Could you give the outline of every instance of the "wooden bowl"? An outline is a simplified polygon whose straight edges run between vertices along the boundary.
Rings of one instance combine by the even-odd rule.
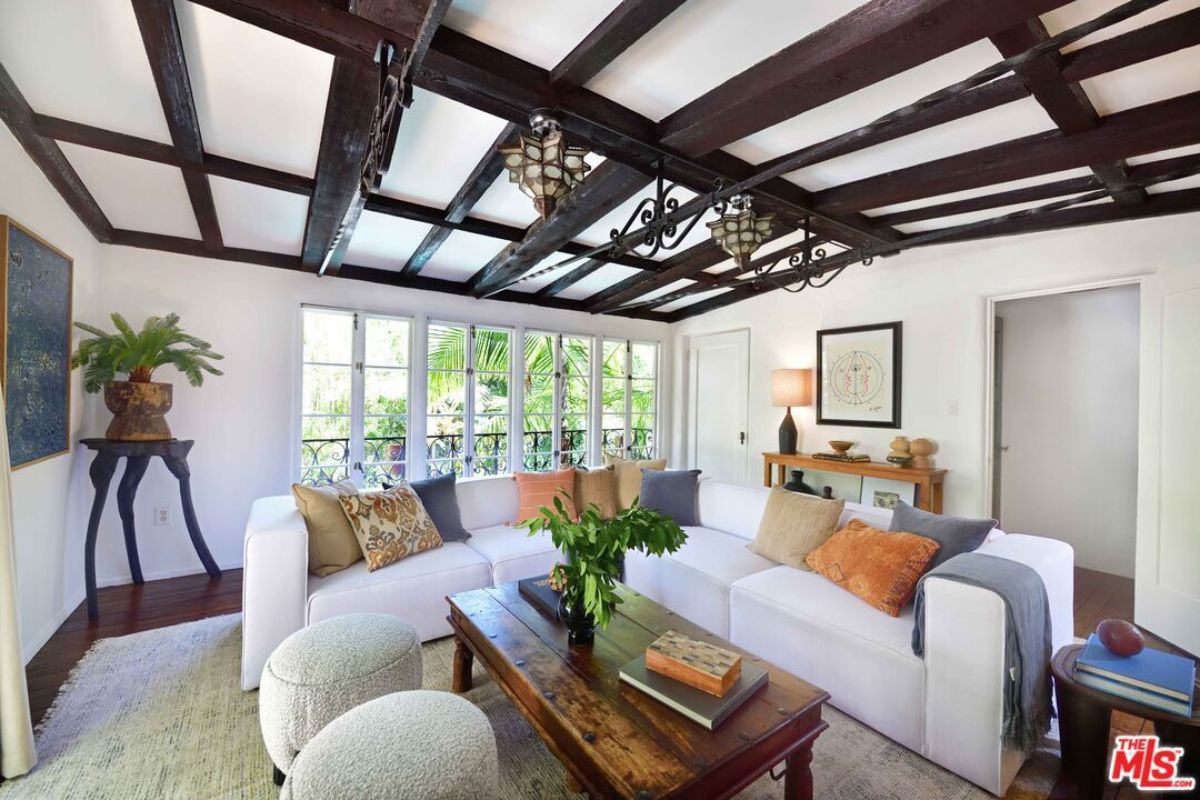
[[[856,442],[843,440],[830,440],[828,443],[835,452],[839,454],[846,454],[853,446]]]

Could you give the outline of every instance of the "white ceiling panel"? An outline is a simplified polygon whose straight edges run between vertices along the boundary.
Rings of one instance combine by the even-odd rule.
[[[719,0],[689,0],[662,23],[656,26],[589,82],[586,86],[654,120],[660,120],[721,83],[858,7],[860,0],[823,0],[817,3],[788,0],[759,0],[752,4]]]
[[[768,128],[725,147],[726,151],[756,164],[851,131],[868,124],[880,117],[965,78],[999,61],[1000,55],[990,43],[981,41],[966,46]],[[967,136],[956,147],[957,151],[973,149],[971,138]],[[1043,123],[1038,129],[1045,129],[1052,124],[1044,112],[1040,112]],[[1024,113],[1017,120],[1017,129],[1023,128]],[[907,137],[878,147],[906,141]],[[928,136],[933,131],[925,131],[918,136]]]
[[[1200,144],[1197,144],[1148,154],[1144,154],[1128,158],[1127,162],[1132,165],[1144,164],[1155,161],[1189,155],[1200,154]]]
[[[1143,62],[1081,82],[1082,86],[1100,114],[1104,116],[1139,106],[1175,97],[1200,89],[1197,79],[1200,74],[1200,45]]]
[[[224,240],[227,246],[298,255],[301,253],[308,207],[308,198],[302,195],[263,187],[239,181],[211,177],[210,181]]]
[[[619,0],[570,0],[566,2],[548,2],[544,0],[456,0],[446,14],[444,25],[543,68],[551,69],[596,27],[619,4]]]
[[[205,149],[213,153],[306,176],[314,175],[334,57],[188,1],[177,0],[176,5]]]
[[[441,208],[446,206],[493,143],[505,125],[505,121],[469,107],[420,89],[416,89],[412,106],[406,110],[399,131],[391,167],[382,182],[380,193]]]
[[[1012,190],[1036,186],[1070,178],[1091,176],[1091,170],[1086,167],[1077,168],[1020,179],[967,190],[940,195],[876,208],[868,211],[868,216],[896,213],[948,202],[952,202]]]
[[[433,226],[390,215],[365,210],[361,215],[346,253],[344,261],[349,264],[393,270],[401,269]]]
[[[61,149],[115,228],[164,234],[200,240],[200,234],[181,171],[176,167],[70,144],[62,143]]]
[[[677,310],[729,292],[732,288],[719,288],[708,291],[696,293],[655,308],[652,310],[659,313],[669,313]]]
[[[449,236],[420,273],[425,276],[457,281],[465,281],[488,263],[506,245],[504,241],[463,231],[455,231]]]
[[[1163,182],[1147,188],[1148,193],[1153,194],[1189,189],[1195,189],[1200,188],[1200,175],[1194,175],[1189,177],[1171,181]]]
[[[470,216],[520,227],[526,227],[538,218],[538,214],[530,198],[521,193],[517,185],[509,181],[507,171],[499,176],[471,209]]]
[[[1021,210],[1033,208],[1067,199],[1076,195],[1066,195],[1066,196],[998,207],[898,225],[894,227],[906,234],[917,233],[976,222],[996,218],[1009,213]]]
[[[0,60],[35,112],[162,142],[171,141],[132,5],[124,0],[5,0],[0,5]]]
[[[855,152],[787,174],[786,178],[811,191],[815,191],[873,176],[1054,129],[1054,123],[1033,97],[1018,101]]]
[[[1196,7],[1200,7],[1200,0],[1169,0],[1160,5],[1143,12],[1125,21],[1098,31],[1064,48],[1064,52],[1069,52],[1139,28]],[[1126,0],[1077,0],[1040,16],[1047,30],[1053,37],[1072,27],[1088,22],[1123,4]]]
[[[625,280],[635,274],[641,274],[640,270],[622,265],[610,264],[602,267],[556,295],[565,299],[583,300],[617,283]]]
[[[610,242],[610,234],[613,229],[621,230],[644,198],[654,198],[654,186],[652,182],[647,188],[610,212],[578,235],[575,240],[594,246]],[[711,234],[705,223],[716,219],[715,213],[706,210],[703,217],[673,251],[662,250],[654,256],[654,260],[664,260],[690,247],[710,239]],[[681,205],[696,197],[695,193],[683,187],[671,192],[671,197],[679,200]],[[636,222],[628,231],[632,233],[642,226]]]

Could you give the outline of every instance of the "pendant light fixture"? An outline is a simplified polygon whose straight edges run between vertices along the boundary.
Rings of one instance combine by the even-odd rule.
[[[567,142],[558,121],[545,110],[537,110],[530,117],[531,136],[520,135],[516,145],[499,148],[510,182],[518,184],[521,191],[533,199],[534,206],[544,220],[552,213],[560,199],[582,182],[591,167],[584,159],[589,152],[588,148],[571,145]]]

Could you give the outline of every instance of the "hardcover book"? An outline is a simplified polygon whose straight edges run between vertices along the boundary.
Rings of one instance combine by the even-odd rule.
[[[548,576],[543,577],[522,579],[518,581],[518,591],[523,596],[539,611],[552,619],[558,619],[558,610],[561,593],[551,588]]]
[[[1189,716],[1193,702],[1196,677],[1195,663],[1192,659],[1148,648],[1133,656],[1127,657],[1115,655],[1102,644],[1093,632],[1076,661],[1076,671],[1091,674],[1108,680],[1165,696],[1187,704]]]
[[[855,455],[832,453],[814,453],[812,456],[814,459],[852,463],[862,463],[871,461],[870,457],[866,455]]]
[[[717,697],[673,679],[647,669],[644,654],[620,668],[619,679],[661,702],[709,730],[713,730],[768,683],[769,675],[765,670],[752,663],[743,663],[741,675],[723,697]]]
[[[1147,706],[1189,718],[1192,714],[1191,704],[1164,695],[1125,684],[1086,672],[1076,671],[1074,678],[1082,685]]]

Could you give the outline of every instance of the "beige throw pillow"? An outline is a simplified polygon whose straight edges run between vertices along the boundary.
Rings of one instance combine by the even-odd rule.
[[[614,468],[606,467],[589,470],[577,469],[575,476],[575,489],[574,500],[576,509],[581,513],[591,505],[595,505],[602,519],[612,519],[617,511],[616,478]]]
[[[340,496],[339,500],[353,529],[363,555],[368,563],[368,571],[374,571],[417,553],[441,547],[443,542],[433,522],[415,491],[405,482],[389,490]]]
[[[357,488],[353,482],[345,480],[331,485],[313,486],[293,484],[292,491],[298,509],[304,519],[308,533],[309,547],[309,572],[322,577],[347,568],[361,559],[363,555],[349,521],[338,499],[340,495],[357,495]]]
[[[751,551],[776,562],[802,570],[811,571],[805,560],[808,555],[827,541],[836,531],[844,506],[844,500],[829,500],[776,488],[771,490],[755,540],[750,545]]]
[[[619,456],[604,454],[604,465],[613,467],[615,471],[616,483],[616,494],[619,510],[628,509],[640,494],[642,483],[642,469],[659,470],[665,470],[667,459],[635,460],[627,460]]]

